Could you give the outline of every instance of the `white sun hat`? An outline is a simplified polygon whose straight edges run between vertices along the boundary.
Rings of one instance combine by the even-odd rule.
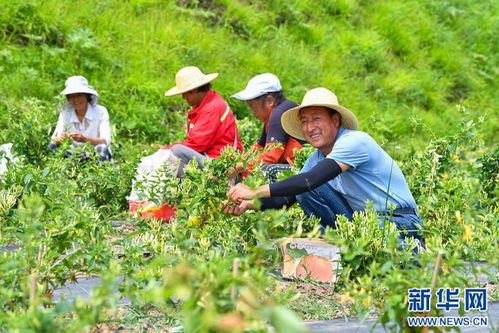
[[[245,89],[231,96],[232,97],[241,100],[245,101],[254,99],[268,93],[281,91],[282,87],[279,80],[275,75],[268,73],[263,73],[256,76],[250,79]]]
[[[195,66],[189,66],[183,68],[177,72],[176,77],[175,75],[176,86],[168,90],[165,94],[167,96],[171,96],[178,95],[202,86],[210,82],[218,77],[218,73],[205,74],[201,72],[199,68]]]
[[[88,81],[85,77],[81,76],[71,76],[66,80],[65,85],[65,89],[60,93],[67,96],[68,95],[78,93],[85,93],[97,96],[99,96],[95,89],[90,85],[89,85]]]
[[[344,128],[356,130],[358,129],[358,122],[356,117],[350,110],[338,104],[338,100],[335,94],[326,88],[320,87],[308,91],[305,95],[300,105],[287,111],[282,115],[281,122],[284,130],[290,135],[298,139],[305,140],[304,136],[301,129],[301,124],[299,116],[299,111],[304,108],[314,106],[320,106],[332,109],[341,114],[341,124]]]

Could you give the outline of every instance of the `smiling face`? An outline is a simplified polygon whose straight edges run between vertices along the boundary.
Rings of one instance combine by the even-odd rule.
[[[339,113],[331,114],[328,108],[319,106],[313,106],[307,107],[299,111],[299,116],[301,124],[301,129],[307,142],[319,150],[325,155],[329,154],[332,150],[338,131],[341,121],[341,116]]]
[[[76,94],[71,94],[67,95],[68,100],[71,105],[77,112],[78,113],[83,113],[87,111],[88,103],[88,98],[87,94],[83,93],[74,93]]]

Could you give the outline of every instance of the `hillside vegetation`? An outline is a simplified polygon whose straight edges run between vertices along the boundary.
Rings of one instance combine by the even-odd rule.
[[[182,329],[187,332],[264,331],[271,325],[279,332],[303,332],[300,319],[325,319],[346,315],[376,315],[381,323],[397,331],[406,327],[408,288],[430,286],[437,254],[445,256],[437,286],[454,287],[479,286],[464,273],[465,262],[484,261],[487,267],[474,273],[486,273],[488,266],[498,267],[498,224],[499,42],[499,5],[498,1],[375,0],[214,0],[99,0],[0,0],[0,144],[11,142],[19,161],[9,164],[9,171],[0,178],[0,245],[22,246],[18,251],[0,253],[0,331],[73,331],[114,329]],[[287,211],[255,212],[238,217],[226,216],[219,210],[227,192],[226,173],[239,157],[229,152],[208,164],[204,172],[189,167],[185,180],[161,198],[178,206],[177,220],[171,225],[129,217],[126,200],[138,161],[161,146],[183,138],[187,105],[181,97],[166,98],[163,93],[174,85],[174,75],[182,66],[198,65],[205,73],[220,72],[212,87],[226,99],[234,111],[245,147],[251,146],[262,128],[245,104],[229,97],[244,88],[251,76],[268,71],[279,76],[287,97],[299,103],[307,90],[323,85],[336,93],[341,103],[358,115],[361,130],[368,132],[398,161],[410,185],[423,218],[428,250],[418,258],[422,268],[414,267],[411,247],[400,250],[394,228],[378,229],[375,211],[357,215],[354,222],[340,221],[338,230],[326,232],[325,240],[343,248],[341,277],[335,285],[306,287],[298,282],[283,284],[272,273],[280,259],[275,251],[266,251],[274,239],[285,235],[318,236],[317,220],[305,218],[298,206]],[[64,99],[60,94],[67,76],[84,75],[100,94],[100,103],[108,108],[113,126],[114,165],[80,164],[62,157],[62,153],[48,155],[46,149]],[[88,301],[53,303],[50,295],[56,288],[83,275],[99,275],[104,283]],[[253,187],[265,181],[258,171],[245,180]],[[128,297],[132,302],[125,312],[117,304],[119,297]],[[490,299],[498,299],[497,288],[489,293]],[[112,228],[112,221],[121,221],[120,228]],[[442,310],[432,309],[433,316]]]
[[[86,76],[102,96],[101,103],[108,107],[117,130],[116,140],[124,143],[167,143],[182,136],[181,125],[186,105],[180,98],[167,98],[162,95],[173,84],[175,72],[185,65],[197,65],[206,72],[220,72],[220,78],[214,82],[214,88],[227,98],[244,87],[251,76],[264,72],[274,72],[281,80],[288,97],[299,102],[306,90],[318,86],[328,87],[338,95],[341,103],[357,113],[362,129],[367,131],[397,154],[396,146],[403,142],[404,150],[410,152],[423,147],[433,137],[456,132],[458,126],[456,104],[463,104],[474,117],[485,116],[488,121],[480,136],[497,144],[497,122],[498,20],[498,6],[495,2],[459,1],[285,1],[53,1],[6,1],[0,14],[1,50],[1,88],[3,109],[16,108],[26,98],[35,98],[49,109],[42,121],[53,126],[56,116],[54,101],[68,76],[78,74]],[[240,119],[250,113],[242,103],[228,99]]]

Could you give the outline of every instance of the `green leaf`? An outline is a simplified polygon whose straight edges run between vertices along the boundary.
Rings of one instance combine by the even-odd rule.
[[[283,306],[278,306],[270,309],[269,314],[269,320],[272,325],[277,333],[294,333],[307,332],[307,331],[301,320],[296,316],[294,312]]]
[[[290,243],[286,245],[286,250],[288,254],[295,258],[295,259],[304,257],[304,256],[308,255],[308,253],[305,249],[293,248],[290,247]]]

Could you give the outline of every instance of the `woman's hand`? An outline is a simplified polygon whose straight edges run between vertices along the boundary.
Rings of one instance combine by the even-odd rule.
[[[63,131],[59,137],[54,139],[53,142],[57,145],[58,145],[64,140],[67,138],[68,138],[69,134],[67,131]]]
[[[81,142],[87,142],[88,140],[88,138],[84,135],[81,133],[77,132],[74,132],[69,134],[69,135],[74,141]]]

